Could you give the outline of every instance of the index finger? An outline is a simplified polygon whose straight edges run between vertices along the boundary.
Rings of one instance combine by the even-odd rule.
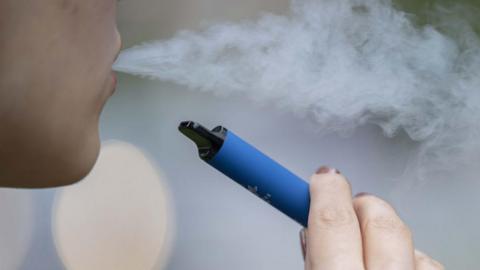
[[[353,207],[351,190],[350,185],[343,175],[333,168],[322,167],[311,177],[310,186],[310,191],[311,201],[308,225],[307,244],[307,259],[312,270],[319,269],[331,270],[344,269],[364,269],[363,262],[362,239],[358,221]]]

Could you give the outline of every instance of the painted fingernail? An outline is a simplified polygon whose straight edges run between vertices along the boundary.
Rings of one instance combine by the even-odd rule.
[[[361,192],[355,195],[356,198],[371,195],[369,193],[365,192]]]
[[[300,240],[302,256],[305,261],[306,253],[306,230],[304,227],[300,232]]]
[[[340,174],[340,171],[334,168],[331,168],[327,166],[321,166],[316,172],[316,174],[322,174],[333,173]]]

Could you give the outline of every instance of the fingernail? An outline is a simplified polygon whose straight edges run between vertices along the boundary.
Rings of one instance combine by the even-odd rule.
[[[355,195],[356,198],[371,195],[369,193],[365,192],[361,192]]]
[[[302,256],[305,261],[306,253],[306,232],[304,227],[301,231],[300,229],[300,240]]]
[[[316,174],[322,174],[333,173],[340,174],[340,171],[334,168],[331,168],[327,166],[321,166],[316,172]]]

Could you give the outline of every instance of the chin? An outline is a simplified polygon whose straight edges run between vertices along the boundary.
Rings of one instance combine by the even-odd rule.
[[[64,158],[66,159],[59,162],[64,164],[64,171],[60,172],[57,178],[56,183],[51,183],[51,186],[63,186],[75,184],[85,178],[92,170],[97,160],[100,150],[100,139],[97,132],[92,137],[88,139],[83,148],[81,152],[71,152]]]
[[[95,132],[86,137],[78,138],[71,138],[67,142],[65,139],[57,144],[55,148],[44,148],[42,153],[33,157],[17,160],[21,163],[16,169],[2,179],[0,178],[0,186],[16,188],[50,188],[66,186],[74,184],[85,178],[93,168],[97,160],[100,148],[100,142],[98,132]]]

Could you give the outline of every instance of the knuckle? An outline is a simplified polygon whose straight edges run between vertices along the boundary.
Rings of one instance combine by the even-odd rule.
[[[407,238],[411,238],[411,232],[409,228],[398,218],[394,216],[384,215],[378,215],[367,219],[364,226],[365,230],[370,230],[381,231],[384,233],[394,234],[403,237]]]
[[[353,226],[357,220],[355,213],[351,210],[346,208],[338,207],[325,207],[314,209],[310,221],[312,226],[328,229],[333,229],[341,227],[349,226]]]
[[[385,233],[397,234],[403,237],[410,237],[412,236],[411,232],[409,228],[397,215],[393,207],[383,200],[379,198],[374,196],[369,195],[354,199],[356,200],[354,202],[355,207],[361,211],[364,215],[362,222],[362,226],[364,230],[372,230],[381,231]]]
[[[443,270],[445,269],[443,265],[435,260],[431,258],[426,255],[422,254],[423,255],[417,255],[416,258],[416,262],[417,266],[420,266],[424,268],[439,270]]]
[[[311,256],[307,258],[309,267],[305,269],[308,269],[316,270],[319,269],[337,269],[360,270],[365,270],[365,268],[363,262],[359,262],[352,260],[346,260],[344,255],[342,254],[337,254],[339,255],[334,255],[330,256],[330,259],[331,263],[326,267],[324,262],[315,257]]]
[[[437,262],[432,259],[427,258],[423,258],[419,260],[421,261],[417,261],[417,266],[424,268],[430,269],[441,270],[445,270],[445,267],[441,264]]]

